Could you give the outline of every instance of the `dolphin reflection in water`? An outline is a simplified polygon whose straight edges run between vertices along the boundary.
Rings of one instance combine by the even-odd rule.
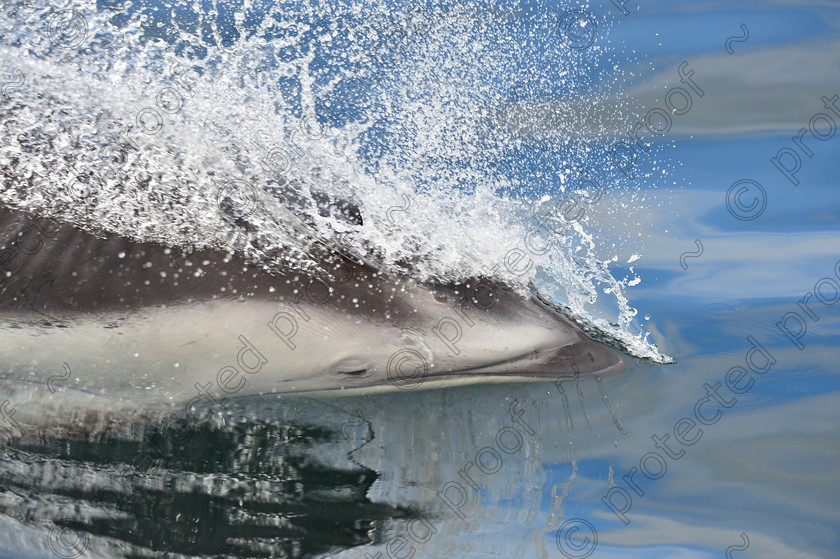
[[[421,284],[339,256],[326,263],[331,279],[299,272],[272,274],[228,252],[184,249],[134,241],[117,235],[96,235],[69,225],[3,208],[0,217],[0,440],[91,434],[180,412],[199,421],[214,406],[230,398],[263,394],[385,387],[400,389],[526,377],[551,379],[620,373],[625,363],[616,351],[591,339],[570,321],[534,298],[529,299],[498,283],[478,279],[454,284]]]

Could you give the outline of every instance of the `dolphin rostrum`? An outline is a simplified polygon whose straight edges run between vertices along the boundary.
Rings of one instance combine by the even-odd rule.
[[[469,381],[519,377],[566,378],[579,375],[619,373],[625,364],[616,351],[589,338],[564,317],[537,301],[486,279],[453,284],[421,284],[339,256],[328,264],[331,280],[298,272],[272,274],[226,251],[188,250],[137,241],[111,234],[94,234],[66,224],[2,207],[0,217],[0,441],[18,439],[34,433],[95,433],[114,426],[183,411],[192,420],[202,420],[212,407],[234,397],[262,394],[381,387],[408,389],[454,380]]]

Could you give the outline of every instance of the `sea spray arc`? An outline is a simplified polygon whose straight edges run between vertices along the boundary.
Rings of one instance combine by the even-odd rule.
[[[467,283],[443,285],[419,284],[337,256],[324,265],[337,280],[330,281],[298,271],[273,275],[233,254],[136,242],[113,234],[96,234],[45,219],[38,223],[51,234],[40,238],[40,249],[4,270],[11,281],[0,297],[0,387],[4,403],[5,439],[17,439],[34,432],[87,433],[183,411],[193,420],[201,421],[207,414],[194,411],[201,403],[212,407],[228,398],[259,394],[390,386],[401,381],[386,370],[391,355],[407,349],[423,358],[428,366],[425,382],[520,377],[559,378],[576,375],[575,364],[584,375],[620,373],[625,363],[614,350],[587,337],[567,319],[499,284],[479,294]],[[466,312],[474,324],[457,342],[441,343],[432,330],[444,317]],[[0,213],[1,244],[11,247],[33,218],[5,208]],[[64,362],[73,372],[54,381]],[[492,303],[468,304],[477,297],[493,297]]]
[[[87,226],[95,225],[140,240],[168,240],[179,246],[225,246],[251,257],[249,250],[272,251],[298,259],[301,240],[271,208],[273,191],[292,190],[298,181],[366,208],[367,226],[348,230],[309,207],[300,208],[322,235],[354,254],[374,254],[379,267],[405,272],[418,279],[479,277],[488,271],[497,281],[524,286],[539,275],[540,289],[566,301],[576,314],[591,312],[606,318],[597,325],[622,337],[635,355],[657,359],[651,344],[641,337],[622,285],[599,260],[591,243],[578,253],[573,244],[557,242],[532,265],[506,255],[510,239],[518,245],[533,225],[528,211],[543,194],[557,194],[556,184],[542,180],[517,163],[508,169],[510,137],[483,116],[486,108],[506,105],[511,99],[510,68],[531,67],[532,46],[515,53],[497,47],[558,19],[555,9],[538,9],[523,21],[512,7],[488,11],[475,4],[441,8],[412,2],[399,9],[387,5],[338,2],[292,11],[277,5],[223,3],[209,11],[197,5],[173,12],[138,3],[125,7],[118,19],[75,0],[70,4],[87,18],[90,32],[83,50],[36,49],[38,56],[11,43],[3,52],[8,67],[20,67],[28,79],[25,88],[3,102],[4,119],[12,133],[3,142],[6,187],[2,199],[17,208],[28,208],[33,200],[41,212]],[[215,191],[258,200],[259,215],[217,211],[213,203]],[[538,58],[565,72],[586,62],[568,60],[567,48]],[[15,28],[35,34],[40,24],[28,18],[14,19]],[[408,196],[412,208],[395,216],[391,208]],[[227,31],[206,35],[215,24],[227,26]],[[272,30],[279,24],[290,32],[279,38]],[[307,186],[299,199],[317,200]],[[527,242],[542,248],[544,240],[530,236]],[[575,72],[557,82],[565,90]],[[410,96],[403,95],[403,83],[412,83]],[[563,173],[566,162],[551,167]]]

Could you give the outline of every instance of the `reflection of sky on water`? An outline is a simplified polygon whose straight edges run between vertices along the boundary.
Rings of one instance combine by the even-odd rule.
[[[379,474],[366,496],[376,504],[417,507],[436,529],[429,541],[416,545],[417,557],[561,557],[555,541],[558,528],[571,519],[587,519],[599,533],[594,557],[721,557],[747,533],[750,546],[733,557],[832,557],[840,544],[838,419],[840,305],[810,304],[820,320],[808,322],[801,352],[775,325],[788,312],[800,312],[796,302],[821,278],[839,275],[840,197],[836,193],[840,133],[826,142],[809,141],[814,157],[803,157],[796,188],[769,162],[781,147],[792,147],[791,136],[823,107],[819,97],[839,94],[837,8],[829,5],[765,2],[682,5],[661,1],[633,5],[625,18],[610,1],[590,9],[608,22],[610,45],[626,54],[624,97],[541,101],[533,124],[550,123],[554,133],[585,136],[589,131],[553,118],[552,106],[574,111],[586,119],[606,117],[619,101],[643,112],[661,104],[665,85],[678,86],[677,66],[687,59],[705,93],[656,145],[663,147],[654,160],[639,161],[639,178],[629,184],[649,191],[643,208],[625,207],[626,193],[608,195],[588,213],[587,229],[594,232],[605,257],[618,253],[617,278],[631,265],[643,281],[627,293],[661,350],[677,359],[677,365],[654,367],[630,363],[625,374],[603,380],[604,393],[594,380],[562,383],[566,400],[553,383],[501,384],[362,396],[317,396],[329,407],[278,405],[277,410],[304,410],[291,422],[360,426],[360,442],[347,460]],[[675,421],[693,416],[695,403],[705,396],[704,383],[722,383],[731,367],[744,364],[749,335],[760,342],[777,362],[712,425],[702,426],[703,437],[691,447],[673,443]],[[613,483],[628,490],[625,474],[656,448],[650,436],[671,433],[672,448],[686,451],[679,460],[666,458],[667,472],[654,481],[635,474],[644,496],[633,493],[626,526],[601,502]],[[766,212],[752,221],[738,221],[726,209],[726,191],[733,182],[749,178],[762,184],[767,194]],[[517,429],[523,442],[492,475],[470,470],[479,491],[471,490],[462,470],[485,448],[498,448],[497,435],[505,428]],[[373,556],[406,530],[406,521],[376,523],[374,543],[329,556],[345,558]],[[437,495],[451,481],[466,490],[461,519]],[[740,24],[749,26],[750,39],[733,44],[733,56],[723,50],[726,37],[741,35]],[[605,130],[607,137],[626,133],[628,123],[623,119]],[[534,433],[514,421],[510,407],[515,401],[524,412],[521,418]],[[680,254],[695,252],[695,238],[703,242],[703,254],[680,263]],[[499,161],[500,168],[537,164],[533,151],[528,161]],[[373,439],[355,418],[355,409],[367,420]],[[645,175],[669,160],[668,174]],[[591,72],[611,71],[611,62],[605,58]],[[45,540],[39,532],[27,549],[42,548]],[[511,115],[530,100],[513,99]],[[351,470],[348,464],[326,459],[333,467]],[[516,133],[528,136],[528,120]],[[642,258],[624,265],[634,253]]]
[[[692,416],[694,403],[705,394],[702,384],[722,382],[731,366],[742,365],[752,334],[778,362],[727,410],[693,447],[683,447],[687,454],[674,462],[660,480],[636,476],[646,495],[635,496],[626,528],[605,506],[581,500],[580,513],[602,527],[597,556],[722,556],[729,546],[741,544],[740,532],[748,533],[750,548],[732,553],[745,557],[833,557],[840,539],[840,520],[834,506],[840,496],[837,407],[840,307],[821,304],[812,297],[810,306],[820,321],[809,321],[801,352],[775,325],[789,311],[804,312],[795,305],[823,277],[840,281],[835,268],[840,257],[840,199],[833,190],[838,171],[838,136],[824,142],[805,140],[815,155],[803,158],[796,188],[769,161],[781,147],[794,147],[790,137],[817,112],[829,113],[819,98],[840,93],[840,82],[831,70],[836,53],[836,19],[818,17],[825,7],[785,7],[759,12],[712,12],[708,15],[669,13],[656,29],[665,47],[644,49],[648,53],[671,49],[693,62],[699,84],[709,84],[707,98],[697,102],[686,121],[674,120],[674,149],[665,152],[682,165],[674,167],[668,179],[679,186],[657,194],[669,204],[645,236],[636,269],[644,281],[628,293],[635,307],[652,315],[664,351],[676,357],[678,365],[628,373],[646,375],[645,385],[658,393],[654,408],[634,405],[632,391],[625,390],[626,374],[613,389],[622,408],[622,421],[628,432],[608,461],[616,470],[616,482],[654,448],[650,435],[670,432],[678,418]],[[725,194],[730,184],[745,177],[760,182],[767,192],[767,210],[754,221],[738,221],[726,211]],[[741,34],[737,26],[743,22],[751,29],[748,42],[733,44],[734,56],[723,52],[723,37]],[[685,259],[688,269],[683,271],[678,260],[683,252],[696,253],[695,238],[703,242],[703,256]],[[719,62],[709,73],[713,83],[703,82],[702,61]],[[614,38],[625,30],[616,24]],[[629,231],[612,231],[620,237]]]
[[[651,196],[664,202],[642,222],[642,231],[613,216],[623,200],[609,197],[589,214],[603,248],[620,239],[620,263],[636,252],[643,256],[632,266],[644,281],[628,293],[639,314],[651,313],[649,326],[662,350],[678,359],[676,366],[629,368],[624,375],[603,381],[613,409],[618,409],[625,436],[617,431],[593,381],[582,382],[589,427],[574,389],[567,390],[575,428],[569,433],[557,389],[551,384],[461,390],[462,403],[420,392],[415,414],[426,405],[445,410],[434,420],[422,416],[397,438],[389,436],[396,422],[379,430],[384,454],[393,455],[395,442],[408,454],[377,465],[402,479],[377,482],[385,498],[404,503],[400,496],[411,495],[439,514],[435,539],[418,549],[429,556],[479,557],[491,552],[520,557],[560,557],[555,541],[557,529],[566,519],[585,518],[599,531],[595,557],[723,557],[730,546],[734,557],[833,557],[840,542],[838,420],[840,306],[809,302],[819,321],[808,320],[801,352],[775,325],[787,312],[804,312],[796,304],[822,277],[840,281],[840,199],[835,192],[840,134],[825,142],[807,141],[814,157],[803,157],[796,188],[769,161],[781,147],[794,147],[790,137],[817,112],[828,113],[819,97],[838,95],[836,7],[758,3],[732,10],[725,6],[676,7],[663,2],[644,5],[612,23],[611,43],[627,45],[656,66],[629,87],[630,97],[648,108],[661,105],[662,86],[675,83],[678,62],[689,59],[706,94],[685,117],[676,117],[662,156],[674,162],[665,180],[639,179],[640,187],[658,187]],[[433,495],[448,481],[464,482],[457,472],[510,421],[504,405],[517,398],[538,430],[527,452],[510,457],[498,474],[482,477],[480,498],[471,493],[461,521]],[[725,383],[726,371],[744,364],[752,335],[777,361],[745,394],[720,393],[736,400],[692,447],[674,442],[673,427],[680,418],[693,416],[695,403],[706,395],[704,384]],[[616,485],[629,489],[623,478],[649,452],[657,451],[650,436],[670,433],[671,449],[686,451],[678,460],[666,458],[667,472],[657,480],[634,476],[645,496],[634,494],[626,526],[600,501],[609,489],[610,468]],[[761,183],[767,194],[766,212],[752,221],[738,221],[725,208],[726,191],[733,182],[748,178]],[[750,40],[733,44],[734,56],[725,53],[724,39],[739,34],[741,22],[749,25]],[[703,242],[703,255],[680,262],[680,254],[696,251],[695,238]],[[449,442],[420,442],[428,427]],[[533,512],[532,488],[542,494],[538,514]],[[411,455],[412,440],[429,452],[424,456]],[[571,100],[567,104],[581,108],[592,102]],[[743,549],[741,532],[747,535],[750,547]]]

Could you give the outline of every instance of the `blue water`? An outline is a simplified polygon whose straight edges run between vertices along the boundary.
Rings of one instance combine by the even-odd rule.
[[[595,239],[594,255],[609,259],[614,277],[640,277],[625,293],[639,313],[635,321],[676,364],[656,366],[628,357],[624,374],[596,380],[494,384],[382,394],[275,396],[238,402],[217,422],[174,439],[155,433],[163,424],[112,437],[20,447],[0,461],[0,548],[4,557],[464,557],[827,558],[840,556],[840,303],[840,132],[840,98],[832,110],[820,98],[840,96],[840,4],[817,2],[792,3],[652,2],[602,3],[588,5],[521,2],[511,17],[508,6],[470,5],[465,11],[485,14],[474,34],[489,33],[511,62],[509,68],[483,67],[481,58],[471,62],[489,88],[497,88],[495,115],[530,105],[530,129],[482,113],[484,147],[493,156],[455,185],[467,192],[495,172],[520,179],[498,191],[523,198],[559,194],[558,172],[570,165],[589,168],[611,192],[589,210],[585,226]],[[375,174],[381,160],[404,164],[420,190],[476,164],[445,147],[417,163],[411,130],[384,121],[361,136],[366,170]],[[681,87],[691,98],[670,97],[677,109],[665,134],[640,133],[649,145],[633,163],[610,158],[637,121],[664,129],[667,88]],[[587,118],[604,126],[596,133],[584,133],[549,114],[552,104],[592,109]],[[573,8],[595,22],[591,46],[587,29],[564,43],[554,24]],[[323,80],[358,68],[343,68],[335,49],[313,62]],[[380,78],[378,91],[393,91],[405,77],[384,72],[375,62],[365,71]],[[341,117],[352,122],[377,109],[374,94]],[[485,15],[496,8],[508,18],[496,23]],[[551,79],[562,66],[571,72],[568,80]],[[136,457],[144,452],[151,458],[138,467]],[[342,29],[362,24],[350,18]],[[289,3],[290,20],[299,8]]]

